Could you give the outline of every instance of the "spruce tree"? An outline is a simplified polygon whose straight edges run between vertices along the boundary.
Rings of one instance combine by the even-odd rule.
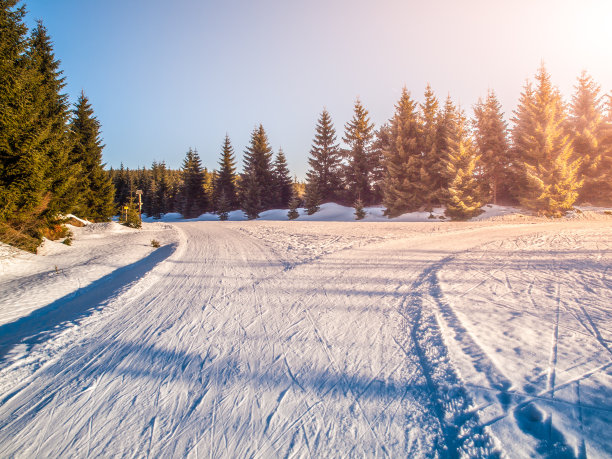
[[[320,208],[320,204],[322,200],[321,195],[315,181],[307,183],[305,188],[304,205],[309,216],[317,212]]]
[[[508,198],[510,186],[509,170],[510,165],[508,134],[508,127],[501,111],[501,106],[494,92],[489,90],[485,103],[480,98],[474,109],[475,140],[482,167],[483,183],[483,192],[493,204],[497,204],[500,197]]]
[[[217,207],[216,212],[219,217],[219,221],[224,221],[228,220],[229,216],[230,206],[229,201],[225,195],[225,191],[222,189],[218,198],[217,203]]]
[[[477,163],[480,157],[476,152],[472,141],[467,134],[466,121],[462,113],[457,113],[454,123],[448,127],[449,131],[448,138],[447,156],[444,162],[447,178],[449,184],[445,200],[446,209],[445,214],[453,220],[467,220],[481,213],[482,201],[482,196],[479,184],[475,175]]]
[[[79,164],[71,164],[69,160],[70,144],[70,134],[68,124],[70,117],[69,103],[67,94],[62,94],[65,84],[65,80],[59,67],[61,63],[55,57],[51,40],[42,22],[38,21],[30,39],[30,44],[28,54],[28,64],[38,77],[38,85],[32,95],[38,110],[38,126],[44,134],[41,138],[41,149],[46,159],[45,186],[50,191],[50,202],[46,213],[51,220],[59,213],[65,213],[71,210],[72,206],[76,199],[76,185],[77,177],[81,172]]]
[[[234,150],[231,144],[230,138],[226,134],[222,148],[221,157],[218,163],[220,167],[214,184],[213,199],[216,208],[219,209],[219,201],[223,193],[227,203],[227,207],[231,210],[238,208],[237,184],[236,165],[234,155]]]
[[[292,193],[292,195],[291,199],[289,203],[289,210],[287,215],[288,215],[289,220],[293,220],[298,218],[299,217],[299,213],[297,209],[299,204],[299,202],[296,195]]]
[[[422,136],[422,143],[421,147],[423,160],[423,179],[426,189],[425,202],[427,210],[431,211],[434,204],[438,202],[438,196],[440,188],[442,170],[440,164],[442,157],[441,152],[438,147],[438,134],[439,103],[429,83],[424,94],[424,102],[421,106],[420,115],[420,120]]]
[[[320,203],[338,199],[342,187],[341,170],[341,157],[339,146],[336,142],[336,132],[331,117],[326,109],[323,109],[319,118],[315,129],[316,131],[310,151],[310,156],[308,160],[309,168],[307,172],[307,183],[311,191],[316,191],[316,195],[311,193],[311,204],[317,207]]]
[[[272,151],[268,141],[268,139],[262,124],[252,132],[250,144],[245,153],[241,195],[242,199],[241,206],[247,215],[249,219],[257,218],[261,211],[271,208],[274,203],[274,188],[273,174],[271,168]]]
[[[189,148],[182,165],[182,184],[180,190],[179,200],[180,212],[184,218],[195,218],[206,212],[208,203],[206,197],[204,186],[204,172],[201,164],[201,160],[196,150]]]
[[[24,23],[25,6],[16,7],[17,0],[1,0],[0,5],[0,222],[18,218],[18,214],[26,214],[39,207],[48,191],[47,170],[47,160],[43,145],[45,135],[38,121],[40,109],[36,104],[33,96],[40,86],[42,78],[30,65],[26,39],[27,28]]]
[[[569,123],[569,131],[573,142],[574,158],[582,160],[579,174],[585,181],[580,193],[580,201],[598,204],[606,204],[612,202],[612,184],[608,176],[612,165],[612,158],[606,145],[605,139],[606,135],[606,124],[602,97],[600,95],[600,88],[587,73],[583,72],[579,78],[576,87],[576,91],[572,99]]]
[[[280,148],[274,162],[273,168],[274,188],[275,202],[274,206],[283,209],[287,208],[292,195],[292,181],[283,150]]]
[[[152,185],[150,193],[151,193],[151,215],[158,220],[164,214],[168,212],[168,203],[170,188],[165,162],[158,163],[154,161],[151,168],[151,177]]]
[[[100,137],[100,125],[87,98],[82,92],[75,106],[70,127],[72,138],[71,163],[80,165],[82,173],[78,188],[79,196],[75,207],[81,215],[94,221],[108,221],[115,214],[114,199],[114,188],[109,176],[105,170],[102,161],[102,151],[104,147]]]
[[[353,207],[355,211],[354,213],[355,217],[356,220],[360,220],[364,218],[366,215],[363,202],[359,196],[354,203]]]
[[[364,108],[359,99],[357,99],[354,106],[354,112],[353,117],[345,126],[345,133],[343,139],[348,148],[344,153],[347,160],[344,170],[345,186],[350,198],[355,199],[359,196],[365,203],[369,204],[372,198],[371,179],[372,165],[370,156],[372,147],[374,124],[369,120],[368,111]]]
[[[513,130],[513,142],[516,153],[516,160],[523,174],[519,198],[522,205],[541,214],[549,216],[559,216],[571,209],[582,183],[578,178],[578,170],[580,166],[580,160],[572,160],[573,151],[569,137],[565,131],[567,120],[565,108],[558,90],[551,85],[550,76],[542,65],[536,75],[537,84],[534,91],[527,84],[521,98],[521,103],[515,113],[515,126]]]
[[[384,183],[384,205],[386,206],[385,215],[392,217],[416,210],[424,203],[425,191],[423,160],[421,152],[421,136],[420,127],[417,115],[417,105],[411,98],[408,92],[404,86],[401,97],[396,106],[396,111],[391,123],[390,143],[388,148],[385,152],[386,177]]]

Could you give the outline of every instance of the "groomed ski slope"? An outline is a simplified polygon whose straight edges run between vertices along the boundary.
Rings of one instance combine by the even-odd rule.
[[[103,456],[158,457],[378,457],[482,456],[603,457],[612,455],[612,357],[610,348],[612,308],[612,232],[609,220],[523,224],[502,222],[444,223],[196,222],[148,225],[140,232],[94,227],[76,235],[73,252],[61,247],[45,256],[53,263],[70,253],[89,253],[100,262],[97,278],[72,286],[59,274],[30,267],[28,290],[12,292],[20,283],[17,268],[7,267],[0,283],[0,311],[12,310],[0,327],[0,456],[37,457]],[[165,243],[158,251],[146,246],[151,234]],[[94,250],[96,240],[112,240],[104,262],[102,245]],[[66,265],[63,277],[79,279],[79,270]],[[83,254],[81,271],[92,266]]]

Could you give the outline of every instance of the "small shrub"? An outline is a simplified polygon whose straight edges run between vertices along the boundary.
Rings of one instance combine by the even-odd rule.
[[[363,203],[359,197],[355,202],[353,206],[354,210],[355,208],[355,214],[354,212],[355,218],[356,220],[360,220],[364,218],[366,215],[366,210],[365,212]]]
[[[68,246],[71,246],[72,244],[72,239],[71,237],[67,237],[61,242],[64,244]]]
[[[155,248],[159,248],[161,245],[159,241],[155,239],[152,239],[151,242],[151,246]]]
[[[604,214],[608,215],[612,215],[612,211],[608,210],[606,210],[605,209]]]
[[[64,219],[64,223],[69,224],[72,226],[77,227],[81,227],[85,226],[85,224],[75,218],[71,217],[65,220]]]
[[[141,224],[139,212],[136,209],[133,208],[129,209],[127,215],[127,219],[124,225],[129,227],[132,228],[141,228],[142,224]]]

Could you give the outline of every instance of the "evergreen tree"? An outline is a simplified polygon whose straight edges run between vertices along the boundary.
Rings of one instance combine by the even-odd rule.
[[[45,135],[38,121],[38,115],[40,111],[33,96],[40,85],[42,78],[39,73],[32,70],[27,52],[27,43],[25,37],[27,29],[24,23],[25,10],[24,6],[16,7],[17,0],[0,0],[0,221],[6,221],[33,210],[41,204],[48,191],[48,182],[46,178],[47,160],[43,145]]]
[[[453,220],[467,220],[481,213],[481,208],[483,204],[481,197],[481,190],[475,175],[477,163],[481,157],[477,154],[472,141],[467,134],[465,117],[459,112],[455,118],[455,122],[448,128],[453,130],[448,136],[448,142],[447,157],[444,164],[449,185],[445,201],[446,207],[445,214]]]
[[[515,126],[513,130],[513,141],[517,156],[516,160],[523,174],[519,198],[522,205],[544,215],[551,216],[560,216],[570,209],[577,198],[582,181],[578,180],[578,170],[580,166],[580,160],[572,161],[573,151],[569,137],[565,132],[566,118],[565,110],[559,91],[552,86],[549,75],[543,65],[536,75],[537,86],[534,92],[527,84],[521,98],[521,104],[515,113]]]
[[[439,115],[439,103],[429,83],[424,94],[424,102],[421,106],[420,120],[422,136],[422,145],[421,145],[423,161],[423,180],[426,189],[425,202],[427,210],[431,211],[433,207],[438,201],[438,195],[440,191],[442,181],[441,179],[443,171],[441,164],[442,158],[442,152],[439,148],[438,143],[439,131],[438,127]]]
[[[93,114],[93,110],[87,98],[82,92],[75,106],[70,127],[72,136],[72,150],[71,154],[72,164],[80,164],[82,173],[78,190],[81,198],[77,208],[82,215],[94,221],[108,221],[115,214],[114,199],[114,188],[102,162],[102,151],[104,147],[100,138],[100,123]]]
[[[219,216],[219,220],[224,221],[228,220],[229,216],[230,206],[229,201],[225,195],[225,190],[222,189],[218,198],[217,203],[217,215]]]
[[[179,203],[181,215],[185,218],[195,218],[207,211],[207,201],[204,186],[204,173],[202,169],[201,161],[197,151],[190,148],[187,153],[182,165],[182,185],[180,189]]]
[[[355,210],[354,216],[355,215],[355,220],[360,220],[364,218],[366,214],[365,209],[364,211],[364,206],[363,202],[359,196],[354,203],[353,206]]]
[[[219,209],[219,201],[222,194],[224,195],[227,202],[227,207],[231,210],[235,210],[238,206],[236,164],[235,165],[234,151],[229,136],[226,134],[222,148],[221,157],[219,163],[220,168],[214,184],[213,200],[217,209]]]
[[[385,156],[385,152],[390,149],[391,141],[391,127],[389,123],[384,123],[375,133],[371,153],[371,161],[372,203],[379,203],[384,201],[384,185],[387,175]]]
[[[60,63],[55,57],[51,40],[42,22],[38,20],[37,25],[32,34],[28,54],[28,64],[37,76],[38,85],[33,94],[34,102],[38,110],[38,126],[42,133],[40,146],[46,159],[45,186],[50,192],[50,200],[47,212],[48,217],[52,219],[59,213],[65,213],[71,210],[73,204],[77,197],[75,192],[77,177],[81,171],[78,164],[70,164],[68,155],[70,151],[70,139],[68,123],[70,116],[68,96],[61,93],[65,85],[65,80],[59,67]]]
[[[339,150],[339,146],[336,142],[336,132],[331,117],[325,108],[321,114],[317,122],[315,135],[310,152],[310,156],[308,160],[309,168],[307,175],[307,181],[312,191],[316,191],[316,195],[311,195],[311,202],[316,207],[323,201],[328,201],[337,199],[341,191],[342,186],[341,171],[341,155]],[[312,201],[317,196],[318,201]]]
[[[170,186],[165,162],[158,163],[154,161],[151,168],[151,177],[153,186],[151,192],[151,215],[158,220],[164,214],[168,212],[168,201],[170,189]]]
[[[274,163],[273,175],[274,181],[274,193],[276,200],[275,207],[283,209],[287,208],[292,195],[292,182],[285,156],[281,148],[279,150],[276,157]]]
[[[384,205],[386,206],[385,215],[392,217],[416,210],[424,203],[425,191],[423,160],[421,152],[421,132],[416,110],[417,106],[404,86],[401,97],[396,106],[396,111],[391,123],[390,143],[388,148],[385,152],[385,164],[387,173],[384,184]]]
[[[345,133],[343,139],[348,148],[345,152],[347,163],[344,169],[345,185],[350,198],[354,199],[359,196],[365,203],[370,203],[372,197],[371,180],[372,164],[370,156],[372,146],[374,126],[368,115],[368,111],[364,108],[359,99],[357,99],[354,106],[354,112],[352,120],[345,125]]]
[[[274,204],[274,189],[273,174],[271,168],[271,161],[272,155],[267,136],[261,123],[252,133],[249,147],[245,151],[241,206],[247,215],[249,219],[257,218],[261,211],[271,208]]]
[[[292,193],[292,196],[289,205],[288,218],[291,220],[297,219],[299,217],[299,213],[297,209],[299,204],[299,202],[296,195]]]
[[[606,132],[606,125],[602,98],[600,94],[600,88],[585,71],[579,78],[576,87],[576,92],[572,98],[571,113],[569,120],[569,130],[573,141],[574,157],[581,160],[580,176],[584,178],[585,182],[580,192],[580,200],[584,202],[603,204],[612,202],[612,185],[610,181],[609,172],[612,166],[612,160],[605,142]]]
[[[510,180],[508,172],[510,166],[508,132],[508,128],[501,111],[501,106],[494,92],[489,90],[485,103],[480,98],[474,109],[475,117],[474,121],[476,146],[479,154],[482,167],[483,183],[483,192],[493,204],[497,204],[499,196],[508,198],[510,186]]]
[[[320,208],[321,199],[321,195],[315,182],[310,182],[306,184],[304,201],[304,205],[307,211],[307,215],[311,215],[317,212]]]

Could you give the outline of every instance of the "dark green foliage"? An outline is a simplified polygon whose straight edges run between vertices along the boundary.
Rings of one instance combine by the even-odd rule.
[[[206,212],[208,203],[204,187],[205,176],[198,153],[190,148],[183,162],[182,169],[182,183],[179,200],[180,206],[180,211],[184,218],[195,218]]]
[[[294,220],[298,218],[299,217],[299,213],[297,209],[299,204],[299,201],[297,197],[293,194],[290,200],[289,205],[288,217],[290,220]]]
[[[440,184],[440,177],[441,171],[439,163],[442,157],[441,152],[438,147],[438,138],[439,134],[438,125],[438,116],[439,103],[428,83],[424,96],[425,100],[421,107],[421,121],[422,137],[423,167],[425,174],[423,178],[427,192],[424,198],[426,202],[426,206],[427,210],[431,211],[435,203],[437,203]]]
[[[72,137],[72,147],[71,158],[72,164],[77,164],[81,166],[81,176],[78,184],[79,197],[76,203],[77,213],[94,221],[108,221],[115,214],[114,199],[114,187],[108,174],[104,171],[102,161],[102,152],[103,146],[99,135],[100,124],[95,116],[87,98],[82,92],[75,106],[73,118],[70,126]]]
[[[361,198],[356,198],[358,199],[354,202],[353,207],[355,210],[355,214],[354,212],[355,218],[356,220],[360,220],[364,218],[366,214],[364,207],[363,200],[362,202]]]
[[[236,168],[233,148],[228,135],[226,135],[222,149],[221,157],[219,163],[220,168],[214,181],[213,192],[213,199],[214,207],[218,210],[220,205],[219,201],[222,194],[225,196],[227,210],[235,210],[239,205],[237,191],[237,181]]]
[[[274,186],[274,192],[275,202],[272,206],[282,209],[287,208],[292,195],[292,181],[284,153],[280,148],[274,162],[273,174]]]
[[[349,198],[354,199],[358,197],[367,203],[371,202],[373,195],[371,185],[372,163],[371,156],[374,126],[368,115],[368,111],[364,108],[359,99],[357,99],[354,106],[354,112],[352,120],[345,125],[345,132],[343,140],[349,148],[344,152],[347,162],[344,168],[344,175],[345,185]]]
[[[512,186],[509,171],[511,166],[509,154],[508,129],[501,110],[501,106],[492,90],[490,90],[484,103],[480,99],[474,108],[475,117],[474,121],[476,145],[480,158],[480,162],[482,166],[482,178],[483,192],[490,202],[496,205],[501,197],[505,202],[509,199]]]
[[[229,216],[230,206],[229,202],[226,198],[225,191],[222,190],[217,201],[217,207],[216,212],[219,217],[219,220],[224,221],[228,220]]]
[[[170,184],[166,167],[165,162],[158,163],[154,161],[152,165],[151,172],[150,201],[150,205],[149,203],[150,210],[146,213],[157,219],[161,218],[162,214],[167,213],[169,207],[168,202],[170,194]]]
[[[310,183],[310,182],[306,184],[304,203],[308,215],[311,215],[317,212],[320,208],[321,199],[321,195],[315,183]]]
[[[272,152],[268,139],[262,124],[252,132],[250,144],[245,152],[244,167],[241,190],[241,207],[245,212],[250,220],[258,217],[261,211],[271,208],[275,202],[274,184],[273,173],[271,167]]]
[[[425,177],[421,147],[422,141],[421,131],[416,110],[416,104],[410,97],[408,91],[404,88],[400,99],[396,107],[396,112],[391,122],[389,145],[384,152],[385,156],[386,175],[384,183],[384,203],[386,207],[385,214],[392,218],[407,212],[415,211],[424,204],[426,194],[425,183]]]
[[[315,135],[308,160],[309,168],[307,172],[307,182],[313,190],[317,190],[319,200],[314,204],[318,206],[321,202],[325,202],[337,199],[342,189],[341,168],[341,157],[338,144],[336,142],[336,132],[330,116],[326,109],[324,109],[317,122]]]

